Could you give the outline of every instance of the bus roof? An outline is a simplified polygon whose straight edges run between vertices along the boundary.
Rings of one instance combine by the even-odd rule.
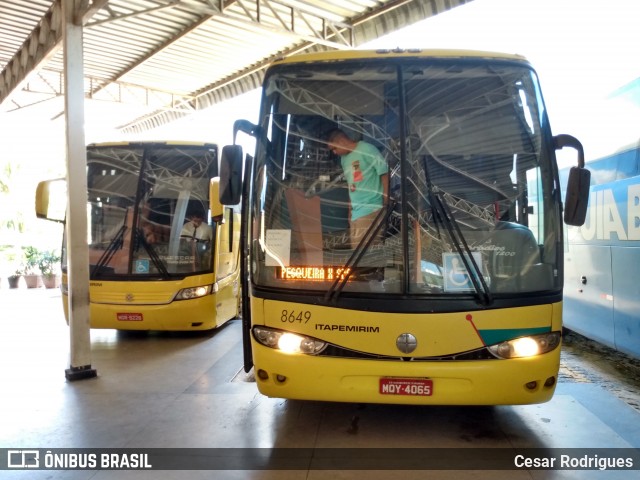
[[[468,50],[440,49],[379,49],[377,50],[348,50],[332,51],[313,53],[294,55],[274,61],[272,65],[298,63],[325,62],[356,59],[403,58],[463,58],[508,60],[528,63],[527,59],[521,55],[496,52]]]

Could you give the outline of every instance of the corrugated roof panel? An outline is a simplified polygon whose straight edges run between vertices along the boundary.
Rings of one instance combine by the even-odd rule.
[[[19,48],[29,36],[40,20],[52,4],[52,0],[2,0],[0,3],[0,70],[4,68]]]
[[[144,83],[158,89],[177,91],[184,94],[196,91],[203,86],[223,78],[230,73],[238,70],[271,54],[275,50],[286,47],[291,41],[279,34],[253,30],[243,24],[239,25],[230,19],[214,17],[206,23],[174,41],[168,46],[124,76],[120,80],[130,83],[139,84]]]
[[[167,107],[173,107],[175,99],[197,97],[198,106],[211,104],[259,85],[263,67],[273,58],[302,50],[331,48],[332,34],[340,30],[342,47],[357,27],[346,26],[357,19],[360,39],[381,34],[410,20],[414,21],[472,0],[223,0],[182,0],[178,2],[167,0],[110,0],[89,19],[84,31],[84,67],[86,93],[97,98],[112,98],[118,101],[142,97],[155,100],[144,101],[149,108],[158,108],[157,99],[167,99]],[[62,0],[0,0],[0,68],[4,68],[30,36],[44,15]],[[30,88],[45,95],[59,95],[62,90],[63,54],[60,50],[47,58],[44,71],[28,79]],[[19,91],[12,97],[12,103],[19,106],[28,104],[29,92]],[[3,83],[0,76],[0,101],[4,100],[15,83]],[[171,118],[172,108],[158,119],[149,116],[148,124],[153,125]],[[362,19],[375,18],[376,28],[361,29]],[[216,9],[221,3],[225,6],[222,12]]]
[[[340,21],[352,16],[354,12],[358,13],[363,12],[369,9],[375,9],[381,6],[384,2],[373,0],[350,0],[346,1],[338,0],[321,0],[301,1],[291,0],[284,3],[300,9],[320,16],[324,16],[329,19],[335,21]]]

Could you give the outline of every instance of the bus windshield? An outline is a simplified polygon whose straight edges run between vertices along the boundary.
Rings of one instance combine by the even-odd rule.
[[[366,59],[275,65],[265,80],[260,126],[261,138],[257,143],[251,203],[252,280],[257,286],[321,292],[324,296],[384,293],[423,296],[471,295],[487,305],[494,298],[521,295],[528,292],[559,291],[563,286],[558,270],[561,221],[553,144],[535,73],[526,63],[504,59],[410,58]]]
[[[92,279],[129,276],[138,280],[181,277],[191,274],[211,272],[213,268],[212,249],[215,225],[209,220],[209,181],[217,172],[217,151],[214,145],[170,145],[149,143],[141,144],[132,143],[125,145],[92,145],[87,148],[88,182],[88,238]]]

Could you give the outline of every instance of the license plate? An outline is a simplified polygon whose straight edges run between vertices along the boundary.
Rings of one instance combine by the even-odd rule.
[[[433,381],[430,379],[408,378],[380,378],[379,383],[379,393],[389,395],[401,395],[424,396],[431,396],[433,392]]]
[[[143,317],[142,313],[117,313],[117,320],[120,321],[143,321]]]

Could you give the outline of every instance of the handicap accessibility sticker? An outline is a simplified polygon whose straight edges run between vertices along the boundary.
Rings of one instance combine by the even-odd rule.
[[[134,273],[141,274],[149,273],[150,264],[148,259],[139,259],[134,262]]]
[[[474,287],[469,273],[466,268],[461,256],[456,253],[443,253],[444,287],[445,291],[456,292],[474,291]],[[482,272],[481,252],[472,252],[473,258],[480,269],[480,275]]]

